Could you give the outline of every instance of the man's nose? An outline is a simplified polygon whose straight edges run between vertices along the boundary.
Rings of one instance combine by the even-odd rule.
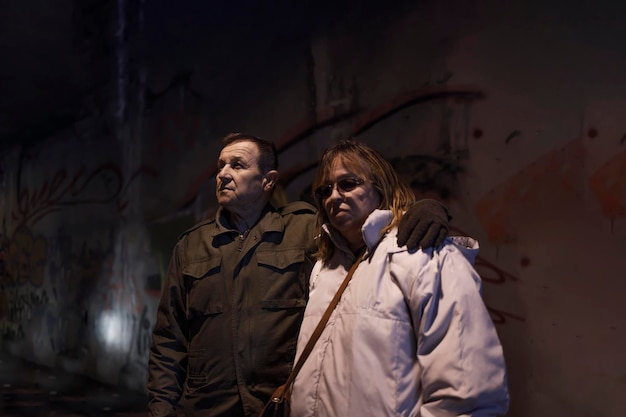
[[[218,170],[217,177],[221,180],[223,181],[228,180],[232,178],[230,167],[229,165],[225,165],[225,166]]]

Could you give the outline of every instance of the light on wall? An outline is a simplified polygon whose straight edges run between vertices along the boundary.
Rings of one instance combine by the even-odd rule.
[[[128,340],[128,335],[125,326],[123,316],[119,311],[104,311],[99,317],[96,322],[96,331],[101,344],[108,349],[123,351],[126,348]]]

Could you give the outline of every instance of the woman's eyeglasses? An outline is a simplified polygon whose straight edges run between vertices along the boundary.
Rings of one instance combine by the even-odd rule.
[[[353,190],[357,187],[365,182],[365,181],[359,178],[354,178],[345,178],[338,181],[334,184],[328,184],[318,187],[314,192],[315,197],[321,200],[327,199],[332,193],[334,187],[336,183],[337,191],[341,193],[345,192],[349,192]]]

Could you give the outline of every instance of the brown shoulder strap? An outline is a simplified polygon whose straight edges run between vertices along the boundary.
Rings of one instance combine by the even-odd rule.
[[[315,344],[321,335],[333,311],[337,305],[352,276],[363,258],[364,253],[362,253],[351,267],[346,277],[340,286],[327,308],[302,352],[302,353],[297,362],[294,366],[285,384],[285,391],[289,391],[290,386],[293,382],[297,374],[300,370],[311,352]]]

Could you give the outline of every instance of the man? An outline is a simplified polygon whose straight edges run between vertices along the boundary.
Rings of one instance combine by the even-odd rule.
[[[187,416],[256,416],[277,386],[285,382],[293,363],[298,333],[307,299],[309,277],[314,261],[311,256],[317,249],[315,238],[316,210],[305,202],[296,202],[277,209],[269,203],[278,179],[276,151],[273,144],[246,134],[229,134],[224,139],[224,147],[219,155],[216,192],[219,208],[214,218],[201,222],[182,234],[174,249],[160,303],[149,358],[148,390],[150,415],[156,417],[175,417],[179,401]],[[404,217],[410,221],[398,243],[426,247],[440,244],[447,235],[447,213],[444,207],[431,200],[414,205]]]

